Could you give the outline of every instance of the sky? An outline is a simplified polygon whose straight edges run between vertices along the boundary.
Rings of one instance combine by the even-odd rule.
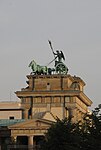
[[[15,92],[27,86],[26,82],[27,80],[26,74],[28,76],[31,72],[31,68],[28,67],[29,63],[34,59],[37,63],[44,66],[48,64],[54,57],[48,43],[48,40],[51,40],[54,50],[62,50],[65,56],[66,60],[64,62],[69,69],[68,74],[75,75],[81,78],[86,84],[84,88],[84,92],[93,102],[92,108],[98,106],[101,102],[100,100],[101,96],[100,88],[101,90],[101,71],[100,67],[101,63],[100,59],[101,59],[101,0],[0,0],[0,101],[12,101],[17,99]]]

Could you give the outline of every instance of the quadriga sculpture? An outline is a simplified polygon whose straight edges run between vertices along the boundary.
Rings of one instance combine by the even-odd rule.
[[[29,65],[30,68],[31,66],[32,72],[32,73],[40,75],[43,74],[47,74],[48,69],[47,66],[41,66],[37,64],[34,60],[32,60]]]

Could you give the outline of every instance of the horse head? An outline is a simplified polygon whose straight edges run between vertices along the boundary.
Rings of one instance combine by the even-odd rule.
[[[37,65],[35,61],[33,60],[32,60],[29,65],[30,68],[31,66],[32,71],[36,71],[36,67]]]

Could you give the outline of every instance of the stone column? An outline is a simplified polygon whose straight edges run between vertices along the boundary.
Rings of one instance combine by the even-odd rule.
[[[17,145],[17,136],[12,136],[12,142],[14,146],[14,149],[18,148],[17,147],[16,143]]]
[[[23,119],[28,119],[28,109],[24,109],[23,112]]]
[[[31,136],[28,136],[28,146],[29,150],[33,150],[33,143],[34,145],[33,139],[33,135],[29,135]]]
[[[82,113],[79,109],[78,116],[78,121],[82,121]]]
[[[73,123],[76,122],[76,109],[74,108],[68,108],[69,116],[71,119],[71,120]]]
[[[17,142],[17,136],[13,136],[12,139],[15,145]]]
[[[61,97],[61,104],[62,114],[62,118],[63,120],[66,116],[65,105],[65,101],[64,97]]]

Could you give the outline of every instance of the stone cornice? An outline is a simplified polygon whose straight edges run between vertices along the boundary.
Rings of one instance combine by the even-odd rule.
[[[92,102],[83,92],[80,92],[79,97],[87,106],[91,106]]]
[[[52,75],[27,75],[28,80],[29,79],[36,78],[34,79],[43,78],[68,78],[73,82],[77,81],[77,82],[81,83],[82,87],[83,86],[87,85],[85,83],[81,78],[74,75],[74,76],[69,75],[71,74],[65,75],[58,74],[54,74]]]
[[[79,95],[80,91],[76,90],[61,90],[63,91],[59,90],[53,90],[55,91],[50,90],[52,91],[18,91],[14,93],[16,93],[18,97],[26,97],[37,96],[41,96],[39,95],[44,96],[70,96]]]
[[[76,96],[80,98],[80,100],[88,106],[91,106],[92,102],[84,93],[78,90],[64,90],[62,91],[17,91],[16,93],[19,98],[24,97],[32,97],[30,96],[35,97],[40,96],[40,95],[45,97],[48,96],[60,96],[58,97],[65,96]]]
[[[66,78],[71,76],[69,75],[64,75],[58,74],[54,74],[52,75],[29,75],[25,76],[29,79],[32,78],[37,78],[35,79],[40,78],[60,78],[61,77]]]
[[[42,129],[44,129],[48,127],[54,123],[56,122],[54,122],[49,120],[43,119],[28,119],[24,121],[25,122],[18,123],[8,126],[9,129],[20,129],[18,128],[23,129],[30,129],[28,128],[33,129],[39,129],[37,128]],[[38,126],[36,123],[36,122],[40,122],[41,123],[46,124],[46,127],[40,124],[42,126]],[[33,127],[33,125],[34,125],[34,126]]]

